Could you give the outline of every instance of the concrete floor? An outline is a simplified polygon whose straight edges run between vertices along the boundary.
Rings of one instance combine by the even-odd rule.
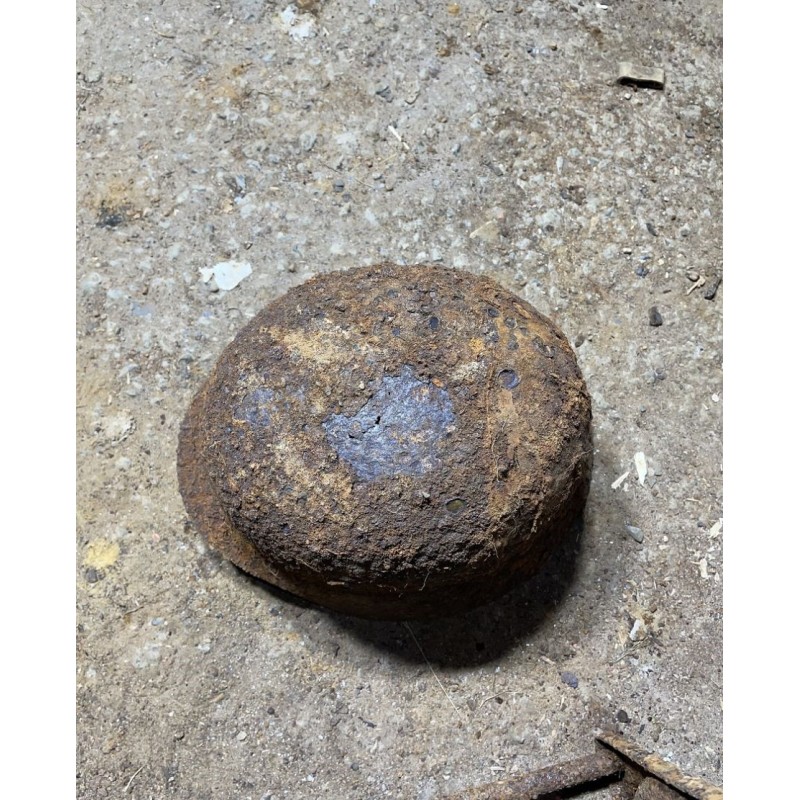
[[[262,0],[89,2],[78,4],[78,780],[79,798],[436,798],[590,750],[594,728],[611,726],[697,775],[722,783],[722,285],[707,299],[721,274],[722,3],[712,1],[420,3],[312,0],[292,6]],[[315,273],[381,261],[439,263],[490,275],[553,319],[572,342],[594,403],[595,468],[578,553],[566,548],[538,580],[463,618],[436,623],[369,623],[310,607],[258,584],[206,549],[188,521],[177,487],[175,460],[178,428],[189,402],[225,344],[263,305]],[[626,60],[666,70],[664,90],[618,86],[617,63]],[[227,292],[200,271],[225,261],[249,262],[253,273]],[[644,453],[647,471],[640,484],[633,456]],[[664,324],[650,325],[654,305]]]

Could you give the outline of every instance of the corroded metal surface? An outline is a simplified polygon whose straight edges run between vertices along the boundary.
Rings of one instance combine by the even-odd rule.
[[[706,781],[684,775],[676,766],[641,748],[618,734],[603,733],[598,736],[599,750],[592,755],[544,767],[532,772],[472,788],[452,796],[465,800],[539,800],[582,796],[608,784],[614,784],[614,796],[631,800],[722,800],[722,790]]]
[[[619,780],[622,776],[624,768],[620,761],[608,752],[599,752],[592,755],[549,766],[519,777],[494,782],[459,793],[457,797],[461,800],[539,800],[539,798],[552,798],[555,794],[571,790],[582,791],[597,788],[599,784]]]
[[[697,800],[723,800],[723,790],[702,778],[687,776],[675,765],[631,742],[620,735],[612,732],[603,732],[597,736],[598,741],[638,767],[644,774],[648,774],[676,789],[685,796]]]
[[[489,279],[439,267],[380,265],[319,276],[279,298],[255,317],[230,344],[192,404],[181,430],[178,465],[182,495],[193,521],[212,546],[247,571],[282,588],[338,610],[366,616],[406,618],[452,613],[485,602],[532,574],[584,504],[591,472],[590,399],[566,338],[548,319]]]

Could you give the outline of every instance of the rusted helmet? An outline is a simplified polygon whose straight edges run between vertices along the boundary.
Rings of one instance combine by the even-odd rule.
[[[482,604],[533,574],[582,510],[588,490],[592,463],[590,398],[567,339],[547,318],[489,278],[442,267],[379,265],[320,275],[283,295],[255,316],[228,346],[192,403],[181,429],[178,459],[179,485],[191,520],[210,545],[245,571],[294,594],[336,610],[361,616],[400,619],[448,615]]]

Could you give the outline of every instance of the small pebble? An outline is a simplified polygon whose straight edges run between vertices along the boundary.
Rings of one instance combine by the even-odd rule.
[[[343,192],[345,187],[344,180],[338,179],[333,182],[333,191],[339,193]]]
[[[630,722],[630,718],[626,711],[621,709],[617,713],[617,720],[622,723],[626,723]]]
[[[650,222],[646,222],[646,227],[648,231],[651,235],[656,236],[658,235],[655,226]]]
[[[302,149],[307,152],[312,150],[317,140],[317,136],[316,132],[312,130],[313,131],[304,131],[299,138],[299,142]]]
[[[635,274],[639,277],[646,277],[651,271],[646,267],[641,265],[637,267]]]
[[[561,679],[565,684],[574,689],[577,688],[579,683],[578,678],[574,673],[567,671],[561,672]]]
[[[721,281],[721,277],[714,277],[711,281],[705,290],[704,295],[705,300],[713,300],[716,294]]]
[[[95,583],[101,580],[101,574],[94,568],[90,568],[86,570],[85,575],[86,581],[89,583]]]
[[[240,731],[237,735],[236,737],[238,741],[242,742],[243,741],[247,738],[247,732],[243,731]]]
[[[644,538],[644,534],[642,530],[638,527],[627,524],[625,524],[625,528],[632,538],[638,543],[642,543]]]
[[[649,310],[649,325],[653,327],[658,327],[663,324],[663,320],[662,316],[658,310],[656,306],[652,306]]]

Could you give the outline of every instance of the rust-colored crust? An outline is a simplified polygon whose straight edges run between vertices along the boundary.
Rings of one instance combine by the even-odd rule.
[[[588,491],[592,463],[590,399],[567,340],[551,322],[490,279],[439,267],[382,265],[320,275],[276,300],[251,320],[224,352],[190,408],[181,430],[178,458],[179,483],[189,515],[210,546],[251,574],[312,601],[347,613],[378,618],[413,618],[449,614],[486,602],[533,573],[581,509]]]

